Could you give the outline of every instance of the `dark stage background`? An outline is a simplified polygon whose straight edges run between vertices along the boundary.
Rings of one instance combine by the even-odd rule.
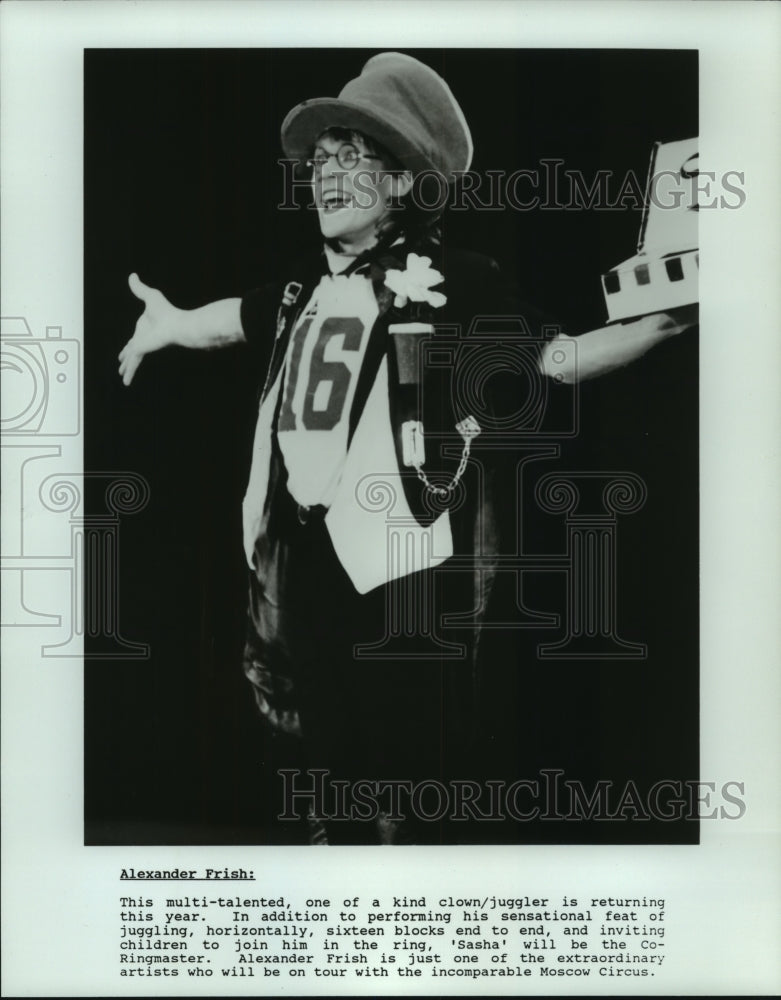
[[[294,843],[302,831],[273,822],[261,729],[240,665],[246,600],[239,510],[247,475],[258,377],[241,347],[208,354],[171,350],[146,358],[129,390],[118,379],[116,358],[142,309],[125,283],[131,270],[183,308],[239,294],[277,275],[318,237],[314,212],[277,212],[281,191],[279,128],[286,111],[305,98],[338,92],[374,52],[361,50],[92,50],[85,52],[85,470],[141,473],[152,491],[145,510],[121,520],[118,617],[124,638],[150,644],[147,661],[87,659],[85,674],[85,839],[88,844]],[[631,471],[647,482],[647,504],[618,523],[618,627],[623,638],[648,644],[646,661],[539,661],[536,645],[561,637],[555,630],[511,630],[487,635],[485,669],[496,712],[490,750],[475,768],[495,777],[537,778],[539,768],[560,768],[589,787],[597,780],[635,781],[641,790],[659,780],[698,779],[698,456],[696,335],[669,340],[633,367],[581,387],[578,438],[562,441],[559,460],[539,463],[529,481],[554,470]],[[696,52],[429,50],[412,52],[444,76],[463,108],[475,141],[474,171],[538,169],[542,158],[557,158],[589,179],[605,168],[621,179],[631,169],[644,185],[652,143],[698,135]],[[516,210],[449,212],[444,226],[448,243],[488,254],[519,281],[528,298],[576,332],[605,322],[599,274],[635,252],[640,210]],[[528,842],[697,842],[696,822],[558,822],[482,826],[473,839]],[[565,531],[555,519],[536,525],[530,501],[526,536],[541,551],[562,551]],[[542,610],[562,611],[561,586],[543,575],[527,584],[527,600]]]

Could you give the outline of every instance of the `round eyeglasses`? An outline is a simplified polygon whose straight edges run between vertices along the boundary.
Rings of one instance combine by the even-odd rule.
[[[343,143],[335,153],[327,153],[321,149],[317,149],[312,157],[306,160],[306,166],[314,173],[321,173],[325,165],[331,158],[335,158],[339,167],[348,171],[354,169],[362,160],[381,160],[379,156],[363,153],[353,143]]]

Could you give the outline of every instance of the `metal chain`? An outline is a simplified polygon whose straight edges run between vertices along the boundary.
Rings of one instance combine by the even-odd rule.
[[[436,486],[431,483],[423,469],[421,464],[415,464],[416,473],[420,480],[431,493],[440,497],[444,498],[451,494],[462,477],[467,465],[471,447],[471,439],[466,439],[458,467],[450,482],[447,486]]]

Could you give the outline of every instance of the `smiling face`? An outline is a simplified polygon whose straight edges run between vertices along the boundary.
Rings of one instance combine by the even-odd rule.
[[[407,193],[411,186],[411,176],[406,172],[401,171],[380,154],[370,142],[358,133],[347,133],[342,130],[328,130],[318,138],[310,161],[313,165],[312,183],[322,235],[326,240],[337,240],[345,252],[357,254],[375,244],[379,225],[391,213],[391,201]]]

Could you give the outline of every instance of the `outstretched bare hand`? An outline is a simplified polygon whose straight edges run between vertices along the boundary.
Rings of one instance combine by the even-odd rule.
[[[125,385],[129,385],[145,355],[179,342],[183,311],[172,305],[161,291],[145,285],[135,272],[129,276],[130,291],[146,305],[144,311],[137,321],[134,334],[119,354],[119,373]]]

